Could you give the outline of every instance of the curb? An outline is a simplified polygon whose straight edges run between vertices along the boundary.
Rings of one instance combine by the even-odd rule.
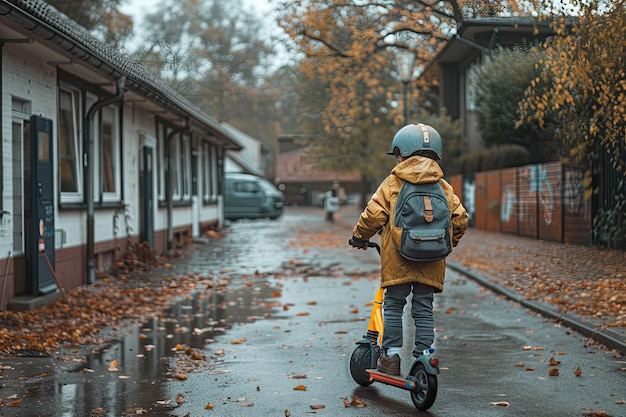
[[[626,355],[626,336],[609,329],[604,329],[598,330],[593,325],[583,322],[580,318],[561,313],[551,306],[546,304],[527,300],[514,291],[500,284],[494,283],[498,279],[464,266],[456,262],[447,261],[447,266],[475,281],[481,285],[514,301],[530,309],[539,313],[545,317],[559,321],[568,327],[589,338],[610,348],[621,352],[621,354]]]

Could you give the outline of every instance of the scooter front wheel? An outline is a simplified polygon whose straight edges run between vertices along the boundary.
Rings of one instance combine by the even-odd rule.
[[[365,371],[371,367],[372,353],[371,345],[362,343],[357,345],[350,358],[350,372],[353,379],[356,383],[362,386],[367,386],[371,385],[373,381],[370,380],[369,374]]]
[[[417,360],[412,366],[410,372],[411,379],[416,383],[416,388],[411,391],[411,399],[416,408],[422,411],[426,411],[434,404],[437,393],[437,376],[427,373],[424,365]]]

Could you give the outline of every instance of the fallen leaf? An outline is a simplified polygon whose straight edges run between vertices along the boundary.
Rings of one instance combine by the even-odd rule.
[[[184,403],[185,402],[185,398],[183,394],[179,393],[176,397],[176,403],[180,405]]]
[[[213,405],[215,404],[209,403],[207,405],[206,403],[205,409],[209,410],[213,410],[215,406]]]
[[[9,407],[20,407],[21,405],[21,399],[15,399],[5,403],[6,406]]]
[[[118,360],[113,360],[110,364],[108,368],[109,373],[110,372],[114,372],[118,371],[118,367],[117,369],[118,364]]]
[[[550,366],[557,366],[561,363],[560,362],[555,360],[554,357],[551,357],[549,361]]]
[[[351,407],[349,399],[346,397],[343,399],[344,407],[348,408]]]
[[[365,404],[360,398],[355,395],[350,403],[351,406],[359,408],[364,407],[366,406],[366,402]]]
[[[559,372],[558,368],[551,368],[549,372],[549,376],[559,376]]]
[[[577,367],[574,372],[574,373],[576,377],[580,377],[582,374],[582,369],[581,371],[580,367]]]
[[[141,415],[148,414],[148,411],[142,408],[136,407],[137,408],[132,408],[124,411],[123,415]]]
[[[292,378],[295,379],[306,379],[307,377],[306,373],[301,375],[293,375]]]
[[[302,391],[306,391],[307,390],[307,386],[303,385],[299,385],[295,387],[294,386],[294,390]]]
[[[287,408],[284,412],[285,417],[290,417],[291,415],[291,414]]]
[[[510,406],[510,403],[503,401],[498,401],[496,402],[490,402],[491,405],[499,406],[503,406],[506,407]]]
[[[325,405],[310,405],[310,408],[314,410],[324,409],[325,407]]]

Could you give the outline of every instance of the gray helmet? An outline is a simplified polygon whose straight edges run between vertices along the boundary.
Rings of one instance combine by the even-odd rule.
[[[392,141],[391,151],[386,153],[393,156],[396,146],[402,157],[407,157],[418,151],[433,151],[441,160],[442,156],[442,140],[440,134],[432,127],[427,125],[421,124],[409,124],[400,129],[395,135]]]

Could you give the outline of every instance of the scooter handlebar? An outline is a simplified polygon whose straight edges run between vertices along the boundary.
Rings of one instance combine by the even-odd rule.
[[[380,245],[375,242],[370,242],[372,241],[368,242],[367,246],[372,248],[376,248],[376,249],[380,255]]]

